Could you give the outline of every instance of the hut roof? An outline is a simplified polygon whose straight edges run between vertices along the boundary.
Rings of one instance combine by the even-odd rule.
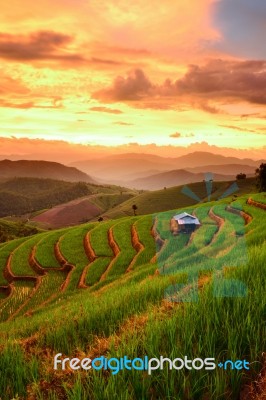
[[[175,215],[173,218],[179,223],[177,224],[191,224],[200,225],[198,218],[185,212],[183,212],[183,213]]]

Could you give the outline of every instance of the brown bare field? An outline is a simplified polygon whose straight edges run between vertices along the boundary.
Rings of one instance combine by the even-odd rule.
[[[67,203],[56,206],[32,218],[32,221],[38,222],[49,226],[53,228],[58,228],[71,225],[76,225],[83,222],[87,221],[101,214],[102,210],[90,201],[93,196],[94,195],[83,198],[77,199]]]

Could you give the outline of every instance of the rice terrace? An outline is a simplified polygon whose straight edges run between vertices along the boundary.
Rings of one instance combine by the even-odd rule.
[[[264,386],[259,386],[259,379],[265,379],[265,355],[261,351],[265,346],[265,331],[262,322],[265,318],[266,200],[265,193],[241,194],[236,197],[230,196],[170,210],[103,220],[42,232],[3,243],[0,247],[0,289],[1,323],[0,336],[1,356],[0,400],[19,399],[85,399],[115,399],[128,400],[151,399],[259,399]],[[54,370],[52,359],[59,353],[66,357],[122,357],[126,354],[129,358],[161,355],[172,359],[186,355],[189,359],[212,357],[219,361],[243,359],[249,360],[252,366],[248,371],[215,369],[215,371],[193,370],[170,371],[166,368],[149,373],[124,369],[117,374],[112,374],[110,370],[92,371]],[[171,232],[171,217],[184,212],[198,218],[200,226],[188,234]]]

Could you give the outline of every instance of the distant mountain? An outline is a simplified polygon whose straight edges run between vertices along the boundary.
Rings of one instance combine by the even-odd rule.
[[[170,159],[148,154],[131,154],[126,154],[110,156],[95,160],[82,161],[69,164],[87,173],[89,173],[98,178],[107,182],[121,182],[128,179],[128,176],[131,176],[131,179],[136,178],[139,173],[147,176],[147,171],[166,171],[172,169],[175,164],[173,163],[172,159]]]
[[[210,172],[220,174],[236,175],[235,176],[239,173],[244,173],[249,176],[254,176],[256,167],[248,165],[240,164],[226,164],[224,165],[207,165],[196,167],[190,168],[186,168],[187,171],[195,173],[204,172]]]
[[[77,162],[70,164],[89,174],[90,174],[103,181],[113,183],[119,183],[125,185],[126,182],[150,175],[149,171],[159,172],[164,172],[181,169],[185,169],[192,172],[215,172],[224,175],[224,174],[235,175],[240,172],[253,174],[256,167],[258,167],[263,160],[256,161],[251,159],[239,159],[235,157],[227,157],[206,152],[194,152],[181,157],[173,158],[162,157],[150,154],[139,154],[133,153],[116,155],[103,158]],[[214,166],[225,166],[231,165],[226,171],[221,168],[215,169]],[[243,166],[241,171],[237,166]],[[193,171],[192,168],[199,168]]]
[[[6,160],[2,160],[0,163],[0,179],[8,179],[14,177],[28,177],[45,178],[75,182],[81,181],[91,183],[96,183],[96,181],[90,176],[85,173],[78,170],[77,168],[66,166],[62,164],[54,162],[42,161],[36,161],[22,160],[16,161]]]
[[[236,164],[247,165],[257,167],[264,160],[258,160],[258,161],[247,158],[241,159],[234,157],[228,157],[221,155],[211,153],[207,152],[202,152],[198,151],[198,152],[189,153],[189,154],[176,158],[175,161],[180,168],[188,168],[204,166],[209,165],[219,165]]]
[[[174,170],[165,172],[134,180],[128,183],[129,186],[137,189],[156,190],[162,189],[165,187],[170,188],[168,187],[178,186],[182,185],[196,182],[200,182],[205,179],[204,173],[194,173],[181,169],[179,170]],[[235,179],[235,175],[229,176],[231,175],[213,174],[213,181],[227,181]]]

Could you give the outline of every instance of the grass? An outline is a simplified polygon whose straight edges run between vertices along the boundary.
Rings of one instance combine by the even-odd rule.
[[[94,228],[94,224],[85,224],[80,227],[72,229],[64,235],[60,243],[60,248],[62,253],[69,263],[74,265],[75,267],[72,273],[70,282],[68,286],[68,290],[74,290],[78,285],[83,269],[88,265],[89,261],[86,254],[84,249],[83,240],[87,232]]]
[[[149,263],[154,256],[156,252],[155,240],[151,234],[151,230],[153,222],[151,216],[147,216],[142,218],[141,218],[135,222],[135,226],[137,231],[138,237],[140,241],[143,245],[144,246],[144,250],[139,254],[133,266],[133,270],[140,266]]]
[[[266,193],[264,192],[260,192],[262,193],[259,193],[252,195],[252,200],[263,203],[264,204],[266,204]]]
[[[6,265],[9,255],[20,245],[28,239],[26,238],[20,238],[22,239],[17,239],[7,243],[3,246],[0,248],[0,272],[1,270],[0,277],[0,286],[8,284],[7,283],[7,282],[3,275],[4,269]]]
[[[128,192],[117,194],[103,193],[98,195],[91,199],[92,204],[93,203],[104,211],[111,209],[133,197],[137,194],[133,192],[132,193],[128,191]]]
[[[209,213],[211,206],[201,206],[196,208],[195,213],[199,220],[202,225],[194,232],[192,237],[190,239],[190,235],[180,235],[172,238],[172,242],[176,242],[176,246],[172,245],[173,253],[168,256],[167,264],[179,263],[181,259],[186,259],[193,255],[195,258],[195,254],[203,249],[207,246],[210,245],[214,237],[218,230],[217,224],[209,217]]]
[[[98,257],[104,256],[105,257],[111,257],[113,256],[113,252],[109,244],[108,237],[108,232],[111,227],[112,227],[113,223],[113,221],[110,221],[106,222],[102,222],[97,225],[91,232],[90,239],[91,245],[95,253]]]
[[[95,285],[99,281],[101,277],[107,269],[107,268],[110,263],[112,259],[113,258],[107,257],[99,257],[94,261],[90,264],[86,277],[86,285],[91,286]]]
[[[54,250],[55,246],[55,245],[60,238],[66,231],[68,230],[65,229],[61,230],[57,230],[53,232],[51,232],[44,236],[37,245],[36,250],[35,256],[37,261],[38,261],[43,268],[56,268],[56,267],[60,268],[61,266],[57,259],[56,259]]]
[[[188,235],[172,236],[169,232],[169,219],[176,211],[157,216],[157,229],[167,244],[159,257],[159,262],[167,262],[174,247],[180,254],[178,269],[174,269],[168,274],[155,275],[156,264],[148,264],[149,257],[154,254],[155,244],[150,232],[153,215],[142,218],[130,218],[98,224],[90,230],[94,249],[99,258],[90,264],[87,274],[87,282],[92,286],[85,290],[69,290],[61,294],[56,287],[49,286],[55,297],[44,306],[39,307],[46,293],[45,286],[33,306],[36,312],[29,318],[21,316],[1,324],[0,339],[0,367],[5,371],[0,380],[0,390],[3,400],[8,400],[18,394],[22,399],[26,398],[26,389],[39,400],[54,399],[124,399],[128,400],[151,399],[237,399],[244,381],[255,378],[259,371],[262,360],[262,352],[266,345],[265,318],[266,301],[265,297],[266,285],[265,211],[245,204],[246,196],[237,199],[245,212],[252,214],[253,220],[244,228],[246,235],[236,236],[240,231],[240,217],[225,210],[226,201],[200,205],[195,211],[203,225],[193,236],[187,247]],[[218,368],[214,371],[180,371],[158,370],[149,376],[141,371],[122,371],[116,375],[98,372],[83,374],[77,371],[72,374],[53,371],[51,367],[53,355],[59,352],[67,356],[89,355],[93,352],[111,357],[127,356],[132,358],[147,355],[151,357],[165,356],[170,358],[181,357],[197,358],[214,357],[217,362],[231,359],[246,359],[252,363],[249,376],[244,376],[242,371],[223,371]],[[61,248],[70,263],[80,263],[79,274],[87,261],[82,247],[84,235],[89,226],[79,226],[68,231],[61,242]],[[140,239],[148,251],[136,268],[125,275],[125,269],[136,252],[131,245],[131,227],[134,222]],[[99,280],[113,256],[108,240],[108,231],[111,226],[123,256],[112,273],[103,283]],[[209,244],[211,234],[207,229],[217,229],[207,212],[212,205],[215,212],[225,218],[225,224]],[[5,318],[27,299],[29,292],[18,303],[18,290],[13,293],[14,307],[7,308]],[[181,302],[171,302],[166,294],[187,284],[186,291],[174,293]],[[198,278],[203,276],[207,278],[204,286],[198,289]],[[19,373],[13,366],[12,360],[17,353]],[[2,301],[1,305],[11,302],[12,296]],[[34,337],[34,341],[30,345],[30,352],[27,340]],[[18,373],[16,384],[12,388],[12,379],[16,379]],[[25,309],[31,309],[30,299]],[[198,252],[193,246],[195,241],[198,245]]]
[[[111,269],[108,274],[108,278],[117,279],[121,275],[125,273],[129,265],[133,259],[136,254],[136,250],[132,247],[131,232],[132,225],[135,221],[135,218],[131,218],[123,221],[119,223],[116,223],[113,227],[113,235],[114,239],[118,246],[120,250],[120,252],[114,261]]]
[[[246,239],[243,235],[244,227],[244,221],[242,217],[231,213],[225,210],[226,205],[223,201],[221,204],[217,204],[212,207],[215,214],[225,219],[225,220],[218,233],[214,238],[213,234],[218,230],[214,225],[204,225],[204,219],[202,220],[203,224],[194,234],[192,243],[186,248],[180,249],[179,247],[177,252],[172,255],[168,255],[168,260],[165,260],[165,269],[161,262],[162,273],[172,274],[176,270],[188,273],[191,279],[202,271],[222,270],[226,266],[237,266],[246,264],[247,254],[247,248]],[[204,214],[207,215],[207,208]],[[180,240],[180,234],[177,239]],[[241,236],[237,237],[241,232]],[[205,243],[205,247],[201,245]],[[200,213],[205,211],[201,210]]]
[[[57,295],[60,289],[66,278],[66,273],[59,271],[50,271],[42,277],[40,285],[37,290],[30,299],[20,311],[18,315],[23,315],[28,311],[32,312],[36,308],[40,307],[43,304],[48,302],[50,298]]]
[[[38,243],[41,238],[47,234],[39,234],[41,235],[36,235],[30,239],[27,240],[23,242],[14,250],[13,255],[11,261],[11,269],[14,275],[21,276],[34,276],[36,275],[35,271],[31,268],[28,261],[29,259],[30,254],[34,246]]]
[[[118,218],[126,216],[133,216],[132,204],[136,204],[138,208],[137,211],[137,215],[143,215],[167,211],[194,205],[198,203],[198,201],[191,198],[182,193],[183,185],[155,191],[148,191],[144,192],[114,208],[104,214],[110,218]],[[237,193],[239,195],[256,191],[255,184],[255,178],[250,178],[238,182],[239,189]],[[213,182],[212,199],[217,200],[233,182]],[[203,201],[207,201],[205,181],[196,183],[189,184],[189,188]]]
[[[13,291],[11,295],[1,304],[0,318],[0,322],[6,321],[8,318],[12,317],[14,313],[18,310],[27,299],[32,291],[33,291],[34,286],[34,282],[21,280],[14,283],[13,284]]]

